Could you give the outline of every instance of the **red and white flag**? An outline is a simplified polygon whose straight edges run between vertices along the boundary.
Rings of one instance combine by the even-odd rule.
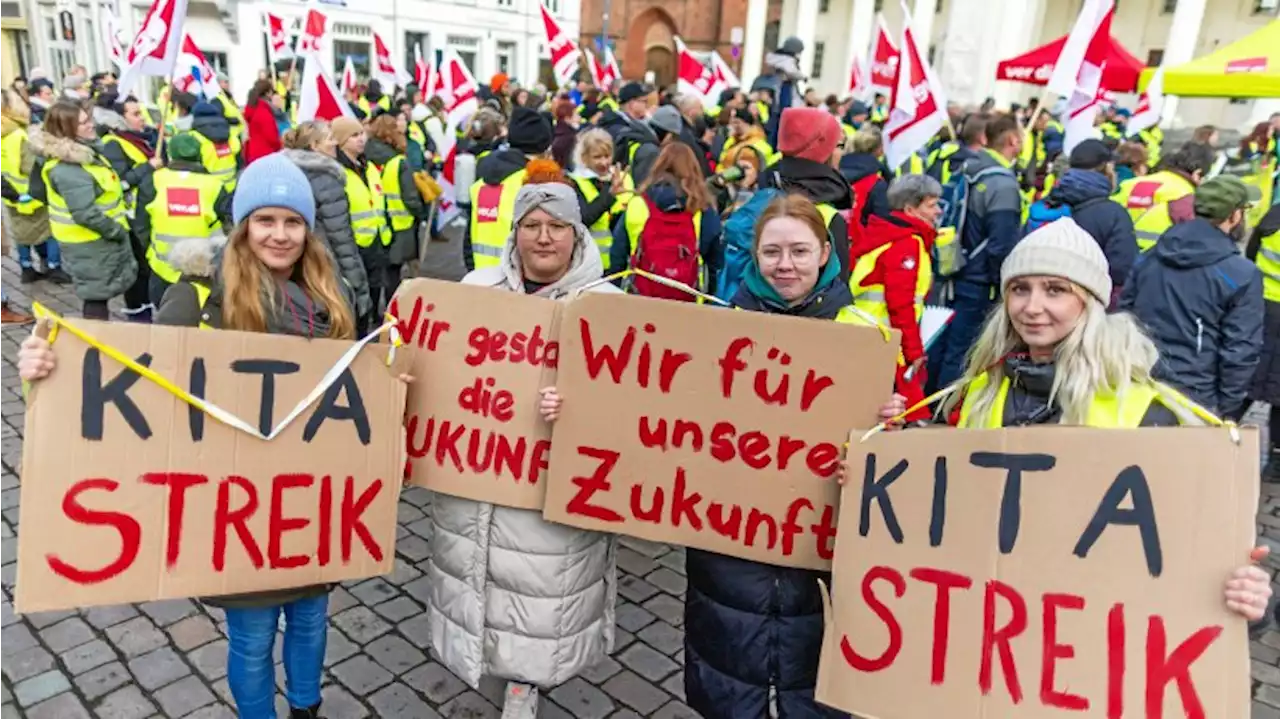
[[[421,43],[416,43],[414,49],[415,53],[414,58],[414,82],[419,88],[421,98],[424,103],[429,98],[434,95],[433,91],[434,74],[429,63],[427,63],[422,54]]]
[[[1153,75],[1146,89],[1139,99],[1139,104],[1127,124],[1127,131],[1130,136],[1134,135],[1143,130],[1155,126],[1160,122],[1164,104],[1163,83],[1164,71],[1161,65]]]
[[[910,22],[910,13],[904,5],[904,25],[897,67],[898,71],[890,103],[890,115],[885,127],[885,154],[889,169],[895,169],[903,165],[911,155],[927,145],[946,122],[946,102],[941,85],[917,44]]]
[[[869,64],[869,81],[870,89],[883,93],[892,93],[895,87],[900,56],[899,48],[895,46],[889,33],[885,19],[882,14],[877,14],[876,33],[871,49]],[[910,19],[910,13],[904,16]]]
[[[358,81],[356,71],[351,56],[346,56],[344,67],[342,72],[340,86],[344,95],[348,93],[357,91]]]
[[[450,48],[444,52],[441,67],[443,82],[442,96],[444,100],[447,115],[444,146],[438,148],[438,154],[444,158],[441,175],[439,181],[442,191],[437,217],[440,226],[447,224],[460,213],[456,200],[459,189],[454,186],[454,167],[457,151],[457,129],[467,123],[479,108],[477,96],[478,85],[456,51]],[[461,188],[460,192],[467,192],[470,188]]]
[[[202,95],[210,99],[221,94],[215,72],[201,51],[195,44],[189,35],[184,35],[182,48],[175,66],[171,85],[177,90],[197,95]]]
[[[329,121],[342,116],[354,118],[354,114],[346,101],[344,100],[329,74],[325,72],[319,57],[315,52],[300,54],[305,64],[299,101],[298,121],[317,120]]]
[[[1078,30],[1087,34],[1087,38],[1067,104],[1063,151],[1069,154],[1073,148],[1085,139],[1095,138],[1099,135],[1094,126],[1096,115],[1105,100],[1101,82],[1110,52],[1110,31],[1114,10],[1114,0],[1086,0],[1081,16],[1072,32],[1073,37],[1068,39],[1062,54],[1066,55]],[[1050,81],[1050,88],[1064,62],[1060,60]]]
[[[395,87],[407,84],[411,77],[397,66],[393,60],[390,50],[379,34],[373,32],[375,54],[373,67],[371,73],[372,78],[378,80],[384,92],[390,95]]]
[[[571,86],[577,76],[581,54],[573,41],[560,27],[546,7],[539,2],[547,43],[551,57],[551,62],[555,79],[559,87]]]
[[[125,53],[123,69],[116,88],[122,97],[130,95],[141,76],[171,77],[177,60],[183,36],[183,27],[187,14],[188,0],[153,0],[136,36]]]
[[[865,95],[870,88],[870,81],[864,69],[863,63],[855,56],[851,69],[847,91],[849,95],[857,97]]]
[[[608,88],[612,79],[610,69],[600,61],[600,59],[587,47],[583,47],[583,52],[587,58],[589,71],[591,76],[592,84],[599,89],[604,90]]]
[[[611,47],[606,47],[605,52],[605,65],[609,68],[612,79],[611,87],[622,81],[622,77],[620,67]],[[606,90],[611,89],[607,87]]]
[[[741,80],[717,51],[711,50],[711,69],[713,81],[709,99],[714,103],[718,104],[720,96],[725,90],[741,87]]]
[[[301,54],[313,52],[321,55],[327,29],[327,16],[314,9],[310,9],[307,14],[302,33],[299,38],[297,52]]]
[[[698,97],[704,105],[709,107],[714,104],[714,98],[709,98],[714,82],[714,76],[711,70],[689,50],[680,37],[676,36],[678,92]]]
[[[123,67],[125,52],[120,36],[119,11],[115,0],[102,0],[99,5],[100,9],[101,24],[100,29],[102,42],[107,51],[110,60],[118,68]]]
[[[270,59],[273,64],[290,55],[290,50],[284,22],[282,18],[272,13],[265,13],[268,27],[268,44]]]
[[[1077,19],[1060,52],[1046,86],[1047,91],[1063,98],[1071,98],[1078,85],[1078,81],[1087,50],[1103,21],[1103,17],[1114,9],[1114,0],[1085,0]]]

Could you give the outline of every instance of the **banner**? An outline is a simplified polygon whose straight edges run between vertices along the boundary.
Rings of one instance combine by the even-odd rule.
[[[265,12],[268,28],[268,47],[271,64],[279,62],[283,58],[288,57],[291,53],[283,19],[275,14]]]
[[[912,155],[926,147],[947,122],[946,102],[942,86],[928,62],[925,54],[921,52],[909,19],[911,14],[903,2],[904,24],[895,84],[890,101],[890,114],[884,130],[885,158],[889,168],[896,170],[904,165]]]
[[[540,0],[539,5],[554,76],[558,87],[572,87],[577,77],[581,55],[576,45],[567,33],[566,34]]]
[[[146,76],[168,77],[172,75],[179,54],[187,12],[188,0],[153,0],[150,7],[124,57],[122,68],[117,85],[119,96],[124,97],[132,93],[139,79]]]
[[[541,510],[544,504],[546,472],[550,458],[551,428],[539,415],[540,389],[554,385],[559,350],[555,322],[561,304],[551,300],[476,286],[418,278],[402,285],[388,311],[400,320],[400,330],[406,344],[419,348],[411,374],[418,379],[410,386],[405,421],[411,483],[442,493],[505,506]]]
[[[565,404],[556,425],[544,516],[553,522],[689,546],[776,565],[824,569],[830,566],[834,542],[838,488],[834,477],[848,430],[876,424],[878,407],[891,397],[899,337],[872,328],[610,294],[590,294],[571,301],[562,311],[557,386]]]
[[[412,80],[412,76],[399,68],[393,59],[388,45],[383,40],[379,33],[373,33],[375,53],[374,61],[371,67],[371,75],[373,79],[377,79],[384,90],[389,92],[397,86],[402,87]]]
[[[871,88],[876,92],[888,95],[893,92],[896,82],[899,58],[899,49],[895,46],[889,33],[886,21],[882,14],[877,14],[876,21],[876,32],[872,47],[869,63]]]
[[[354,118],[354,113],[350,106],[342,96],[330,75],[324,69],[324,64],[316,52],[303,53],[304,67],[299,99],[298,121],[319,120],[329,121],[341,116]]]
[[[55,343],[59,369],[32,387],[26,416],[21,502],[23,518],[15,606],[22,613],[177,598],[271,590],[380,575],[392,569],[404,446],[402,422],[406,387],[386,365],[386,344],[361,349],[316,400],[299,407],[353,343],[236,332],[76,320],[79,327],[193,395],[224,408],[267,437],[295,408],[302,411],[270,442],[219,422],[62,328]]]
[[[704,106],[708,108],[714,105],[718,98],[710,97],[715,81],[714,73],[696,56],[690,51],[680,37],[676,36],[675,41],[677,56],[677,85],[679,93],[691,95],[701,100]]]
[[[1246,622],[1224,606],[1224,583],[1253,547],[1258,496],[1259,442],[1257,429],[1241,429],[1238,445],[1225,428],[1103,429],[1052,426],[1001,430],[913,430],[881,433],[850,447],[833,572],[833,611],[829,611],[817,687],[817,701],[858,715],[907,719],[1003,717],[1247,717],[1250,709],[1250,666]]]

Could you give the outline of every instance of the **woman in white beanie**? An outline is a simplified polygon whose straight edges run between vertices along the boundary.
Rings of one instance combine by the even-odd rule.
[[[968,358],[966,369],[942,405],[952,424],[961,428],[993,428],[1045,424],[1078,425],[1101,428],[1130,428],[1205,424],[1195,414],[1192,401],[1151,377],[1158,356],[1157,348],[1128,313],[1107,314],[1112,287],[1107,260],[1097,242],[1068,217],[1039,228],[1018,243],[1000,268],[1003,302],[992,312]],[[1227,607],[1250,621],[1262,620],[1271,592],[1268,573],[1251,564],[1237,568],[1223,590]],[[880,409],[885,423],[894,423],[906,410],[901,394]],[[1259,560],[1267,551],[1257,547],[1251,559]]]

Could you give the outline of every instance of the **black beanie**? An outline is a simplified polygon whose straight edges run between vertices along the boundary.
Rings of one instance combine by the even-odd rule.
[[[528,155],[538,155],[544,153],[550,148],[553,136],[552,125],[542,114],[535,110],[518,106],[513,109],[508,128],[508,141],[511,147],[521,151]]]

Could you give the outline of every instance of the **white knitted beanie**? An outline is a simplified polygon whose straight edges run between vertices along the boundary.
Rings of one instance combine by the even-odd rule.
[[[1108,261],[1097,241],[1068,216],[1037,228],[1018,242],[1003,263],[1001,270],[1001,287],[1003,291],[1011,280],[1024,276],[1041,275],[1062,277],[1086,289],[1105,305],[1110,302],[1112,287]]]

